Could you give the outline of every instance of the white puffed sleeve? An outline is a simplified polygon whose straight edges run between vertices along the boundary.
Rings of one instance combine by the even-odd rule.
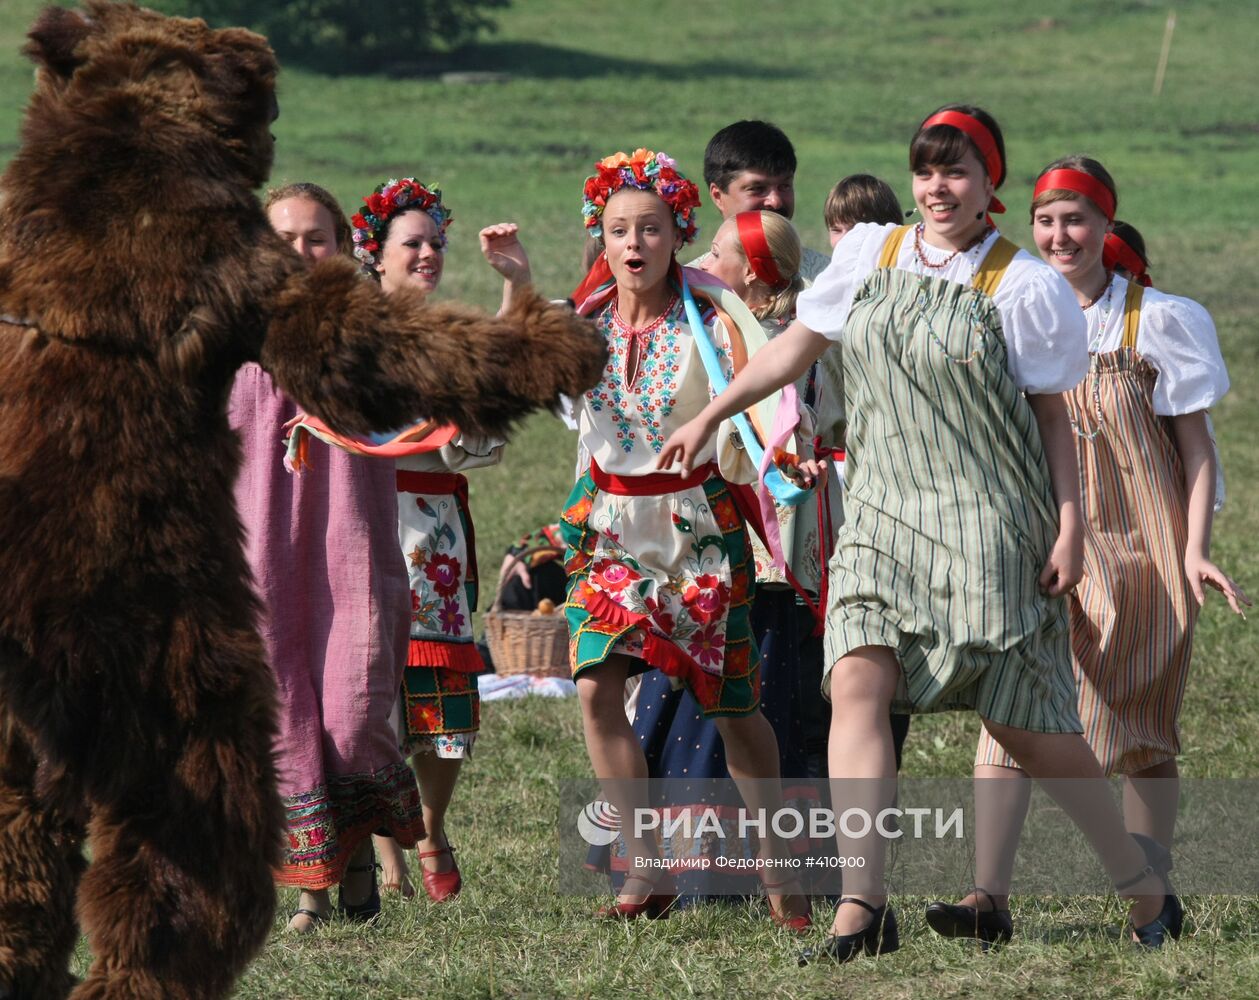
[[[994,295],[1007,345],[1009,371],[1019,389],[1030,394],[1054,394],[1073,389],[1086,375],[1089,367],[1087,324],[1084,313],[1068,283],[1043,263],[1020,250]]]
[[[855,226],[835,247],[830,265],[818,275],[810,287],[801,292],[797,300],[797,318],[810,329],[832,340],[840,340],[854,295],[864,280],[874,268],[888,233],[896,226],[868,223]]]
[[[1217,403],[1229,390],[1229,380],[1213,322],[1207,310],[1192,300],[1148,289],[1143,296],[1136,350],[1158,370],[1153,396],[1154,412],[1161,416],[1175,416],[1209,408]]]

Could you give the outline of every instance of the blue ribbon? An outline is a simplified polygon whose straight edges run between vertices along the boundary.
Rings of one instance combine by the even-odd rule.
[[[682,279],[682,297],[687,318],[699,350],[700,356],[713,388],[718,395],[730,385],[722,369],[718,351],[709,336],[684,273]],[[787,478],[775,464],[771,463],[767,469],[762,480],[777,503],[789,506],[798,506],[810,495],[811,490],[802,488]],[[746,413],[740,410],[730,418],[739,432],[745,448],[758,470],[763,466],[764,449]]]

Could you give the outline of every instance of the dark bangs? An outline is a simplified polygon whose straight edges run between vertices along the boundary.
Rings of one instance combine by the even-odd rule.
[[[948,125],[936,125],[917,132],[910,145],[909,158],[911,172],[934,166],[947,166],[959,162],[968,151],[973,153],[985,169],[984,157],[967,135],[958,129]]]

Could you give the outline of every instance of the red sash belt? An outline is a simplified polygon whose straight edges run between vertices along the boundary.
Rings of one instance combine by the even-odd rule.
[[[467,480],[462,474],[450,472],[427,472],[399,469],[396,473],[396,485],[398,490],[411,493],[432,495],[441,494],[454,494],[462,490],[465,496]]]
[[[629,496],[649,496],[670,494],[702,485],[709,478],[717,474],[716,464],[711,462],[696,468],[686,478],[672,473],[656,473],[640,476],[617,476],[605,472],[592,460],[591,467],[591,477],[598,489],[614,495]]]

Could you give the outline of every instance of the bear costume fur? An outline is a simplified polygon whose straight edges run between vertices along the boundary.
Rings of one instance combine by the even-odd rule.
[[[241,29],[212,30],[200,21],[169,18],[129,5],[90,0],[82,13],[49,7],[33,25],[25,51],[39,67],[18,150],[0,183],[0,809],[0,998],[197,998],[224,996],[271,930],[283,818],[272,757],[275,688],[253,625],[256,614],[232,492],[240,450],[224,413],[233,374],[243,362],[257,359],[291,398],[341,431],[386,430],[426,415],[478,432],[501,433],[531,409],[593,386],[603,369],[605,346],[589,324],[532,296],[500,319],[403,291],[387,298],[345,258],[307,266],[271,229],[254,194],[271,169],[276,62],[264,39]],[[76,910],[95,962],[77,987],[67,968],[77,936]]]

